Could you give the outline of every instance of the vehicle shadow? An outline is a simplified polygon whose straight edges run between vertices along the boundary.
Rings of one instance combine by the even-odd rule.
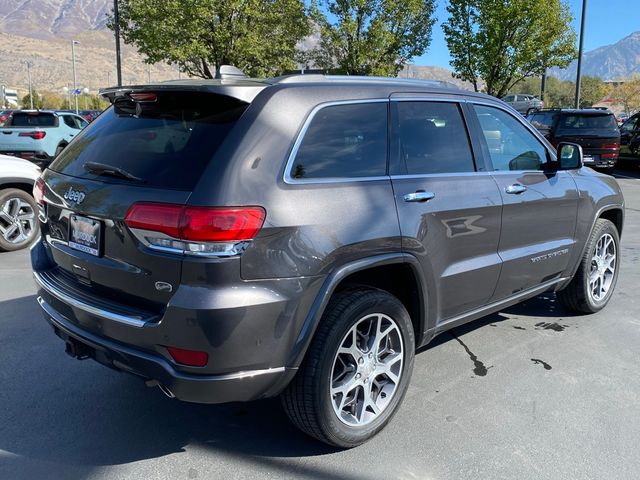
[[[295,474],[301,477],[358,480],[366,476],[337,474],[320,466],[312,466],[305,462],[295,462],[295,458],[334,454],[338,451],[305,436],[289,423],[276,398],[247,404],[207,405],[189,404],[166,398],[156,389],[149,389],[138,379],[111,371],[90,361],[80,362],[65,356],[61,342],[42,319],[34,296],[0,302],[0,345],[0,378],[3,387],[0,391],[0,457],[5,466],[0,466],[0,478],[80,478],[103,466],[118,465],[180,453],[196,447],[204,448],[211,456],[211,463],[230,460],[248,468],[259,467],[277,474],[291,473],[291,463],[295,463]],[[568,315],[552,298],[539,297],[504,311],[509,314],[494,314],[455,329],[458,336],[473,330],[518,316],[554,317]],[[443,335],[430,344],[428,348],[451,340],[451,336]],[[33,465],[39,465],[49,473],[43,476]]]

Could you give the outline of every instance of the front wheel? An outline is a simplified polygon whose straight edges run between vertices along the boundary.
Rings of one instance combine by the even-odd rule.
[[[585,313],[594,313],[604,308],[609,301],[616,285],[619,269],[619,234],[614,224],[608,220],[600,218],[596,222],[594,228],[588,241],[586,249],[576,274],[567,287],[558,293],[559,300],[565,305],[574,310]]]
[[[379,432],[389,421],[400,405],[406,391],[413,367],[415,344],[413,328],[409,315],[400,301],[385,291],[367,288],[357,288],[338,293],[330,302],[298,373],[282,396],[283,406],[291,421],[304,432],[330,445],[346,448],[354,447],[363,443]]]

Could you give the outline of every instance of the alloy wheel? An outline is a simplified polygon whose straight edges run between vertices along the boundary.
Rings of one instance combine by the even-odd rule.
[[[0,207],[0,235],[8,242],[12,244],[20,244],[31,239],[34,235],[36,230],[36,215],[32,206],[26,201],[17,197],[9,197]]]
[[[612,286],[615,276],[615,270],[617,266],[617,258],[616,245],[614,239],[609,233],[604,233],[600,238],[596,244],[591,261],[591,266],[589,274],[589,294],[595,302],[600,302],[605,298]]]
[[[335,413],[342,422],[350,426],[363,426],[375,420],[389,404],[398,389],[402,372],[404,351],[400,329],[394,320],[386,315],[377,313],[363,317],[352,326],[341,342],[333,361],[330,392],[332,405]]]

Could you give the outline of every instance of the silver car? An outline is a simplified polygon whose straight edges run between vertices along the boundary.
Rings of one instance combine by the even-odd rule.
[[[511,94],[502,98],[503,101],[513,107],[517,111],[523,115],[526,115],[532,111],[544,108],[544,102],[535,96],[530,94]]]
[[[37,206],[32,195],[33,184],[41,172],[39,167],[26,160],[0,154],[0,251],[11,251],[18,250],[27,246],[36,238],[39,232],[39,223],[37,219]]]

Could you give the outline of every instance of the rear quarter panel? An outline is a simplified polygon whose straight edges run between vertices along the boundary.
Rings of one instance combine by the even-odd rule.
[[[569,264],[571,270],[568,274],[573,275],[584,252],[585,244],[597,219],[603,212],[613,209],[621,210],[624,219],[624,198],[621,190],[616,180],[611,176],[599,173],[587,167],[584,167],[573,172],[579,195],[576,229],[576,243],[579,247],[574,250],[573,256]]]

